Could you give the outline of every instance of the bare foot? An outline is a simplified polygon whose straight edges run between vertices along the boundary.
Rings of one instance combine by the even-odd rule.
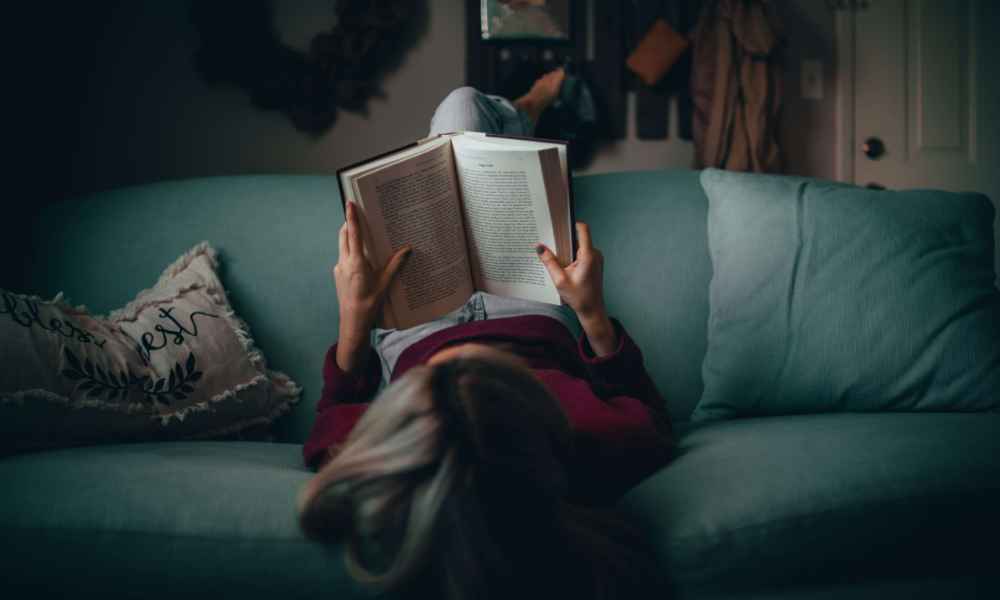
[[[543,111],[556,99],[565,76],[565,70],[561,67],[538,78],[527,93],[513,101],[514,106],[526,112],[533,122],[537,122]]]

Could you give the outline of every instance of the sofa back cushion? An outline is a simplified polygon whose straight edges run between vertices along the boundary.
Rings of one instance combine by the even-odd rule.
[[[84,303],[95,312],[106,312],[125,303],[179,253],[205,239],[220,252],[221,278],[235,311],[249,324],[258,347],[268,358],[269,367],[283,371],[304,388],[300,402],[291,413],[274,424],[278,441],[303,442],[311,427],[320,393],[322,360],[338,333],[338,314],[331,270],[337,259],[337,232],[344,220],[335,176],[234,176],[165,182],[104,192],[47,206],[33,222],[23,277],[8,287],[50,298],[62,290],[71,302]],[[621,319],[645,353],[647,367],[670,405],[674,418],[687,418],[701,394],[700,365],[706,346],[707,294],[711,270],[705,231],[707,203],[695,171],[665,171],[576,177],[574,184],[577,218],[591,224],[595,242],[606,255],[606,292],[610,310]]]
[[[647,369],[662,394],[675,421],[687,420],[702,393],[701,363],[707,346],[708,292],[711,270],[706,233],[707,201],[695,170],[667,170],[646,172],[628,172],[577,177],[574,184],[576,218],[590,225],[594,243],[605,256],[604,279],[605,296],[610,313],[620,319],[643,353]]]
[[[986,196],[935,191],[882,191],[808,179],[706,170],[700,176],[709,200],[708,238],[714,271],[711,286],[707,353],[704,362],[705,392],[693,416],[698,421],[737,417],[813,412],[899,410],[940,411],[1000,410],[1000,295],[994,284],[993,208]]]
[[[320,391],[322,362],[329,344],[336,338],[338,322],[335,295],[330,272],[337,257],[336,240],[342,217],[335,178],[303,176],[241,176],[172,181],[108,191],[47,206],[34,222],[27,262],[26,281],[14,288],[48,298],[61,291],[70,302],[86,304],[94,313],[106,313],[126,303],[184,250],[205,239],[220,253],[220,277],[235,312],[249,325],[258,348],[268,359],[268,367],[285,372],[305,390],[297,406],[274,424],[275,438],[281,441],[302,441],[309,430]]]

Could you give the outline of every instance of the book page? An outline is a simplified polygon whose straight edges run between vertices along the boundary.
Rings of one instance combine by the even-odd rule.
[[[345,200],[350,201],[354,200],[350,183],[362,175],[382,169],[404,161],[418,155],[424,154],[434,149],[449,145],[448,135],[430,136],[396,151],[391,151],[372,159],[364,161],[339,171],[339,175],[344,184]]]
[[[447,143],[433,146],[429,151],[375,170],[364,172],[352,180],[354,194],[366,223],[372,262],[379,270],[397,249],[409,243],[414,247],[390,288],[383,317],[383,327],[406,328],[435,319],[461,306],[474,291],[469,263],[465,246],[465,235],[454,172],[454,161],[450,147]]]
[[[545,177],[548,202],[555,238],[555,246],[551,247],[561,265],[565,266],[573,261],[573,249],[574,227],[572,211],[570,205],[570,178],[567,147],[565,143],[489,134],[478,132],[465,132],[460,135],[472,138],[481,143],[495,146],[499,148],[544,150],[554,148],[558,151],[558,171],[548,155],[541,155]]]
[[[560,171],[568,189],[569,181],[568,155],[566,144],[518,137],[510,137],[479,132],[464,132],[460,135],[473,138],[477,141],[503,148],[514,149],[529,149],[540,150],[555,147],[558,151]]]
[[[541,242],[552,248],[556,247],[553,225],[548,204],[545,179],[542,166],[546,153],[549,161],[559,161],[556,149],[540,150],[517,148],[500,148],[493,144],[485,143],[472,136],[460,136],[452,139],[458,176],[461,190],[473,279],[478,289],[495,294],[558,304],[561,300],[547,272],[536,254],[535,244]]]

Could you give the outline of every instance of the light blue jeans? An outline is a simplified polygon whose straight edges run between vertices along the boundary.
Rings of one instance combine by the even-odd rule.
[[[474,321],[525,315],[542,315],[551,317],[563,323],[576,339],[582,331],[575,314],[569,307],[499,296],[483,292],[475,292],[462,307],[436,320],[406,329],[374,329],[371,335],[372,346],[379,356],[382,372],[382,387],[388,382],[402,352],[415,343],[432,334],[456,325]],[[431,120],[430,135],[456,131],[479,131],[509,135],[531,136],[534,126],[527,114],[513,106],[510,101],[499,96],[486,95],[471,87],[462,87],[451,92],[438,106]]]
[[[429,136],[441,133],[464,131],[477,131],[496,134],[530,136],[534,130],[534,124],[525,112],[517,108],[508,100],[500,96],[483,94],[474,88],[466,86],[454,90],[440,103],[431,119]]]

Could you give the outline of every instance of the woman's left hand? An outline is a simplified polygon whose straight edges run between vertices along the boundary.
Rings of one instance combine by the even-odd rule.
[[[618,336],[616,330],[607,313],[603,292],[603,255],[592,243],[589,227],[585,223],[577,222],[576,228],[579,245],[576,260],[565,267],[560,266],[555,254],[541,243],[537,247],[539,257],[547,270],[553,283],[561,297],[575,312],[595,354],[599,356],[612,354],[618,346]]]
[[[357,208],[349,201],[346,205],[346,220],[339,233],[339,259],[333,270],[340,315],[340,345],[365,343],[380,311],[390,285],[412,248],[408,245],[401,248],[392,255],[385,266],[379,271],[374,268],[364,251],[364,235]]]
[[[581,321],[593,320],[606,316],[603,291],[603,254],[592,244],[589,227],[585,223],[577,222],[576,228],[579,244],[576,259],[564,268],[559,264],[556,255],[543,244],[538,244],[536,249],[543,264],[547,270],[553,283],[561,297],[576,313]]]

